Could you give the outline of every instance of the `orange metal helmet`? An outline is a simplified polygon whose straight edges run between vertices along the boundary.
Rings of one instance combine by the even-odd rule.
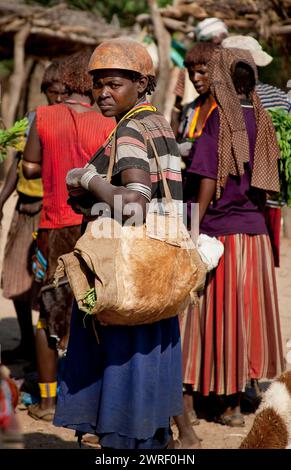
[[[146,76],[155,76],[155,72],[152,60],[146,48],[136,41],[135,40],[122,37],[105,41],[98,46],[94,51],[90,59],[88,69],[89,72],[94,72],[95,70],[108,69],[118,69],[132,71],[139,73]]]

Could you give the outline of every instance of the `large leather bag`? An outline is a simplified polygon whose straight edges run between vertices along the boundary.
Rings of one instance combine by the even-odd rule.
[[[196,248],[173,203],[167,182],[162,170],[154,143],[149,134],[146,135],[152,146],[163,183],[167,202],[167,212],[163,215],[149,213],[145,222],[141,227],[123,226],[111,218],[101,218],[89,223],[85,233],[76,243],[74,252],[60,257],[56,277],[60,278],[65,272],[81,311],[94,314],[101,323],[111,325],[137,325],[151,323],[172,317],[184,310],[188,303],[195,300],[195,294],[205,286],[206,266],[202,261]],[[94,287],[97,301],[90,312],[84,303],[84,294]],[[114,159],[109,166],[112,172]],[[107,179],[111,180],[110,170]],[[111,159],[116,158],[112,154]]]

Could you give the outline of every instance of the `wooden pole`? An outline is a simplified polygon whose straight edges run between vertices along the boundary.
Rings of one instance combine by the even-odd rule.
[[[152,103],[159,108],[159,109],[163,113],[166,99],[166,95],[168,87],[168,83],[170,78],[170,51],[171,39],[170,35],[166,29],[162,20],[156,0],[147,0],[148,2],[149,8],[154,29],[155,36],[157,41],[159,58],[159,73],[157,87],[153,97]]]
[[[25,44],[30,32],[30,24],[28,23],[19,31],[14,35],[14,69],[9,80],[9,89],[6,95],[3,96],[1,113],[3,118],[4,125],[8,128],[12,126],[16,118],[16,114],[20,99],[22,87],[26,76],[25,57]],[[1,174],[1,179],[6,175],[11,163],[12,152],[8,150],[8,157],[3,164]]]
[[[290,35],[291,33],[291,25],[277,25],[275,24],[270,27],[270,31],[271,35]]]
[[[6,127],[12,126],[15,120],[16,113],[17,109],[25,76],[25,44],[28,36],[30,32],[30,24],[26,24],[20,31],[15,34],[14,39],[14,68],[13,72],[10,77],[9,82],[9,87],[8,96],[9,96],[7,113],[3,108],[3,119]]]
[[[17,108],[17,118],[18,116],[21,118],[24,116],[27,110],[27,98],[29,86],[29,80],[34,65],[34,61],[33,58],[29,57],[25,60],[25,71],[22,85],[21,94],[19,100],[19,102]]]

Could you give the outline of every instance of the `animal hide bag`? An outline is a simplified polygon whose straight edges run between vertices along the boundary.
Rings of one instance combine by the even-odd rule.
[[[66,273],[68,279],[80,309],[88,313],[95,314],[100,322],[105,324],[124,325],[135,325],[151,323],[177,315],[194,297],[194,293],[203,288],[206,275],[206,266],[202,261],[186,229],[181,222],[177,238],[171,238],[167,229],[163,236],[161,229],[161,224],[157,221],[158,232],[153,233],[153,227],[148,219],[148,224],[140,227],[130,227],[122,226],[112,219],[106,218],[89,223],[86,232],[77,242],[73,253],[67,254],[59,258],[59,265],[55,277],[60,278]],[[96,302],[90,313],[84,303],[84,296],[91,288],[95,288],[96,296]],[[103,236],[104,231],[108,234],[109,229],[114,230],[114,236]],[[151,220],[160,217],[153,214]],[[99,225],[103,223],[102,232]],[[99,223],[98,231],[95,225]]]
[[[280,376],[273,382],[265,393],[261,404],[257,411],[253,425],[250,431],[241,444],[240,448],[245,449],[280,449],[291,448],[291,370]]]
[[[167,181],[162,168],[159,156],[151,135],[139,121],[135,121],[144,139],[146,149],[148,140],[152,148],[165,193],[166,203],[162,214],[148,211],[145,224],[138,226],[121,225],[115,220],[108,217],[99,218],[88,224],[85,234],[77,241],[73,254],[62,256],[59,261],[59,269],[56,274],[59,279],[65,271],[80,309],[86,312],[95,314],[101,323],[117,325],[135,325],[151,323],[177,315],[204,285],[207,269],[193,243],[173,201]],[[116,132],[113,139],[106,181],[111,182],[112,173],[116,158]],[[84,301],[85,294],[93,289],[97,301],[88,307]]]

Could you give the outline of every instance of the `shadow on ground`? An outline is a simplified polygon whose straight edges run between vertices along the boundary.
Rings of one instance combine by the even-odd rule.
[[[198,417],[204,419],[209,422],[214,421],[224,412],[227,406],[225,400],[226,397],[221,395],[219,396],[211,392],[208,396],[204,396],[198,392],[194,392],[193,396],[194,398],[194,408]],[[263,393],[267,390],[271,383],[269,380],[265,381],[258,381],[256,385],[248,383],[244,392],[241,397],[241,410],[243,414],[251,414],[255,413],[259,406],[263,397]]]
[[[57,436],[53,434],[48,434],[41,432],[36,432],[34,433],[29,433],[24,435],[25,449],[80,449],[79,445],[76,438],[74,442],[64,440]],[[82,442],[81,449],[98,449],[98,445],[92,445]]]
[[[7,350],[11,350],[18,346],[20,340],[18,322],[16,317],[6,317],[1,319],[0,320],[0,352]],[[25,361],[19,361],[13,364],[3,363],[9,367],[11,374],[13,378],[22,378],[24,375],[24,369],[29,363]],[[1,354],[0,357],[1,360]]]
[[[26,433],[24,436],[25,445],[25,449],[75,449],[79,448],[77,441],[74,442],[66,441],[57,436],[52,434],[48,434],[41,432],[37,432],[33,433]]]
[[[7,349],[14,348],[12,347],[18,346],[17,345],[19,341],[19,331],[18,322],[16,318],[17,317],[7,317],[0,319],[0,341],[1,348],[2,350]],[[1,312],[0,314],[0,318],[1,318]]]

